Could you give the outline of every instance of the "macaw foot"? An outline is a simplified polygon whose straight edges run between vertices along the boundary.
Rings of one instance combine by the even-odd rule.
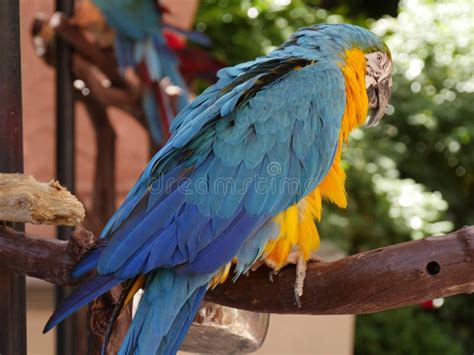
[[[259,259],[261,260],[257,260],[252,266],[250,270],[253,272],[257,271],[261,266],[265,264],[269,267],[272,268],[272,266],[266,263],[265,260]],[[278,273],[277,272],[276,270],[271,270],[268,275],[270,283],[271,282],[273,282],[273,275]]]
[[[321,262],[323,259],[315,254],[311,254],[310,258],[306,261],[303,255],[298,251],[294,251],[289,254],[286,265],[291,264],[296,265],[296,278],[295,282],[294,289],[295,302],[298,307],[301,308],[301,301],[300,299],[303,294],[304,288],[304,282],[306,277],[307,263],[312,262]]]
[[[265,261],[262,259],[260,259],[255,262],[254,263],[251,268],[250,270],[253,272],[257,271],[261,266],[265,264]]]
[[[324,260],[313,252],[310,256],[309,260],[306,261],[304,257],[300,251],[295,250],[289,253],[286,263],[277,269],[274,269],[273,268],[275,267],[264,260],[259,260],[254,263],[251,269],[252,273],[257,270],[264,264],[273,269],[269,272],[269,278],[270,282],[273,282],[273,276],[278,274],[281,269],[290,264],[296,265],[296,278],[294,288],[295,302],[298,307],[301,307],[301,303],[300,298],[303,294],[304,286],[304,282],[306,277],[307,263],[312,262],[320,262]]]

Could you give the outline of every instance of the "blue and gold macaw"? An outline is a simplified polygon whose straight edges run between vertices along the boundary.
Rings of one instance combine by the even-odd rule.
[[[298,31],[285,43],[268,55],[255,60],[220,70],[218,82],[207,89],[183,110],[174,121],[170,140],[152,159],[122,205],[106,226],[95,248],[83,257],[72,273],[76,278],[94,269],[97,274],[84,284],[56,310],[46,326],[47,331],[79,308],[121,282],[129,282],[123,298],[126,304],[138,289],[144,288],[144,293],[119,354],[174,354],[178,349],[207,290],[225,280],[233,263],[236,276],[246,272],[256,263],[264,261],[278,271],[294,252],[304,264],[320,244],[315,222],[321,218],[321,200],[325,198],[341,207],[346,207],[345,175],[341,166],[341,149],[351,130],[365,123],[368,107],[373,108],[368,126],[376,124],[381,118],[388,104],[391,85],[391,56],[388,48],[378,37],[365,29],[350,25],[315,25]],[[297,276],[296,295],[301,296],[304,277],[300,272]]]
[[[163,33],[163,26],[161,18],[161,10],[156,1],[152,0],[92,0],[105,17],[108,25],[115,30],[115,52],[118,64],[122,72],[128,69],[134,69],[143,81],[142,105],[149,130],[155,144],[161,147],[169,137],[169,128],[174,115],[188,104],[188,94],[185,83],[179,71],[177,58],[168,46]],[[174,90],[177,94],[176,106],[175,108],[164,91],[160,86],[160,82],[165,78],[169,78],[170,84],[179,90]]]

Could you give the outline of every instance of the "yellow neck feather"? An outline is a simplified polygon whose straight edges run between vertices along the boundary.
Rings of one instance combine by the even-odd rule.
[[[343,143],[347,141],[350,131],[360,125],[364,124],[368,110],[368,100],[365,85],[365,70],[366,62],[363,52],[357,49],[353,49],[346,52],[345,63],[341,65],[341,70],[345,78],[346,88],[346,108],[342,120],[337,152],[333,163],[328,173],[318,187],[296,205],[279,214],[275,219],[281,225],[279,237],[269,242],[266,248],[267,254],[265,260],[268,265],[277,269],[283,267],[290,253],[296,246],[307,260],[312,252],[319,248],[320,242],[315,222],[321,218],[322,206],[322,198],[328,199],[339,207],[344,208],[348,205],[345,188],[345,173],[341,165],[341,155]]]
[[[365,86],[365,72],[366,62],[363,51],[356,49],[352,49],[347,51],[346,50],[345,64],[341,65],[341,69],[345,78],[346,86],[346,109],[343,117],[341,129],[341,138],[346,141],[351,130],[365,123],[368,110],[368,99]]]
[[[368,110],[368,99],[365,86],[365,70],[366,62],[363,52],[358,49],[351,49],[346,52],[345,64],[341,64],[341,70],[345,78],[346,88],[346,108],[343,116],[339,138],[338,147],[335,158],[330,170],[319,186],[321,195],[337,205],[338,207],[345,208],[347,203],[345,188],[345,174],[341,165],[341,156],[343,144],[347,141],[350,132],[355,128],[365,123]]]

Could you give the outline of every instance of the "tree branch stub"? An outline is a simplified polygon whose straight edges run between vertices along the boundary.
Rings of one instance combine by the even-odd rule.
[[[64,225],[73,226],[77,225],[83,221],[85,216],[85,211],[81,202],[65,188],[60,185],[57,181],[52,180],[48,183],[40,183],[31,176],[20,174],[10,174],[0,173],[0,220],[11,222],[16,222],[38,224]]]
[[[70,273],[74,266],[83,254],[92,247],[95,241],[95,237],[92,233],[82,229],[75,230],[72,235],[69,241],[64,241],[51,238],[44,238],[26,235],[26,234],[5,226],[0,228],[0,267],[7,268],[17,273],[35,277],[57,285],[63,286],[75,284],[78,280],[73,280]]]

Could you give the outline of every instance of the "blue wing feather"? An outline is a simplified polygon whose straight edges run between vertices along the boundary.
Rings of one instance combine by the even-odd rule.
[[[276,222],[269,220],[257,231],[253,237],[248,239],[243,245],[236,257],[237,261],[235,268],[235,274],[234,281],[243,273],[248,272],[255,262],[263,255],[264,249],[268,241],[276,238],[279,234],[280,226]]]

